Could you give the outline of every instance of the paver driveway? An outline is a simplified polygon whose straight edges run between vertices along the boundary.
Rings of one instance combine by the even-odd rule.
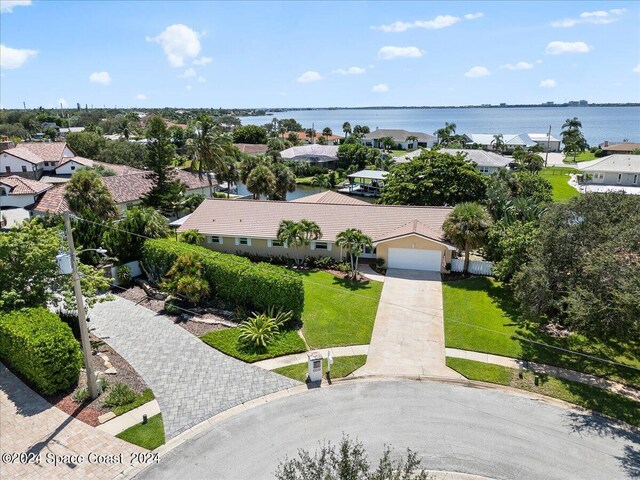
[[[0,478],[45,480],[50,479],[112,479],[128,467],[134,454],[144,450],[92,427],[68,415],[50,404],[27,386],[0,362],[0,451],[2,455],[0,466]],[[32,463],[23,462],[9,454],[24,454]],[[64,456],[64,460],[57,464],[53,460]],[[104,461],[108,455],[111,461],[109,464]]]
[[[117,296],[114,301],[96,304],[91,310],[90,327],[93,333],[104,340],[131,364],[153,391],[158,401],[163,417],[166,438],[169,439],[214,415],[244,402],[278,391],[298,385],[299,382],[248,364],[230,357],[210,347],[168,318]]]
[[[357,371],[357,375],[414,376],[432,376],[456,378],[462,378],[458,373],[446,367],[445,361],[442,287],[440,273],[414,270],[388,269],[381,295],[366,364]]]

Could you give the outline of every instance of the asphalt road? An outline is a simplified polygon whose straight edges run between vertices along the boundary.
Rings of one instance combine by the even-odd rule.
[[[135,477],[142,479],[209,478],[234,480],[272,478],[280,460],[287,456],[295,456],[299,448],[315,450],[320,440],[339,441],[343,432],[361,440],[375,464],[385,443],[391,445],[393,452],[404,453],[408,447],[420,454],[424,468],[480,475],[495,479],[551,479],[608,480],[630,478],[640,475],[640,436],[616,423],[588,414],[505,392],[430,382],[399,381],[395,382],[347,382],[285,398],[257,407],[227,420],[171,451],[156,465]]]

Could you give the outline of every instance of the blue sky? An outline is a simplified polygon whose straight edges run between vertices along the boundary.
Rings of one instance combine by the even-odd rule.
[[[395,105],[457,105],[491,103],[530,103],[584,99],[594,102],[640,102],[640,8],[637,2],[240,2],[122,2],[1,0],[0,30],[1,50],[0,104],[4,107],[50,107],[60,103],[102,106],[251,107],[305,107]]]

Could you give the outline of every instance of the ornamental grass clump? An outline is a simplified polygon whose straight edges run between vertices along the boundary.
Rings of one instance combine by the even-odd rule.
[[[280,334],[284,326],[290,322],[292,318],[292,312],[283,312],[271,307],[267,313],[258,314],[254,312],[252,316],[243,321],[238,328],[240,333],[238,339],[242,343],[249,347],[259,350],[266,349],[268,345],[274,341],[276,337]]]

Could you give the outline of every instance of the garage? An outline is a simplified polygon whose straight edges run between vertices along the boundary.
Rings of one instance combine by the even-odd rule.
[[[442,261],[442,252],[438,250],[399,248],[388,248],[388,268],[434,271],[441,271]]]

